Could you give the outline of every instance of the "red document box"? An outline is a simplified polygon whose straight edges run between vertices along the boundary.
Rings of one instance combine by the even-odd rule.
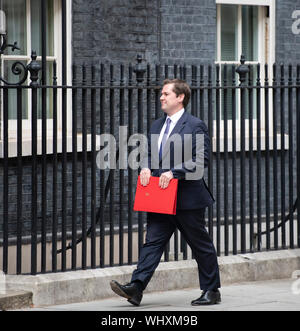
[[[140,176],[138,176],[137,186],[134,205],[134,211],[140,211],[158,213],[175,215],[176,213],[177,197],[178,179],[172,179],[169,184],[169,186],[165,189],[159,188],[159,177],[150,177],[150,183],[146,186],[142,186],[140,182]]]

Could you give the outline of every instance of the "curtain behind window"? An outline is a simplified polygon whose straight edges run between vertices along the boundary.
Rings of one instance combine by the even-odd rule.
[[[258,61],[258,7],[254,6],[242,6],[242,53],[244,54],[247,61]]]
[[[238,60],[238,32],[237,15],[237,11],[238,7],[234,5],[222,5],[221,8],[221,61],[234,61]]]
[[[32,49],[36,51],[38,55],[42,55],[41,34],[41,29],[40,25],[41,19],[41,0],[31,0],[31,37]],[[53,56],[54,54],[53,40],[54,36],[53,29],[54,28],[53,23],[53,19],[54,15],[53,10],[53,0],[47,0],[47,36],[46,40],[47,48],[47,56]]]

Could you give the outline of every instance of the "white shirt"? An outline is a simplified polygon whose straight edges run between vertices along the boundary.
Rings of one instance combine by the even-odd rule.
[[[171,121],[168,134],[167,136],[167,140],[170,135],[172,131],[183,114],[185,110],[184,108],[182,109],[171,116],[167,116],[164,124],[161,130],[160,135],[158,141],[158,150],[160,150],[160,147],[163,136],[167,125],[167,119],[169,118]]]

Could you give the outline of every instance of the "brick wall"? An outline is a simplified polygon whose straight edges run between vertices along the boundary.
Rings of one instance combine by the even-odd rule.
[[[215,57],[216,22],[216,7],[215,0],[206,0],[202,1],[190,0],[162,0],[161,5],[161,48],[162,60],[170,64],[178,63],[197,64],[201,59],[201,63],[211,62]]]
[[[172,64],[176,62],[195,63],[201,58],[201,62],[211,62],[215,57],[216,19],[216,7],[215,0],[155,0],[151,1],[141,0],[127,1],[129,0],[94,1],[73,0],[73,53],[75,61],[84,61],[89,62],[101,59],[106,61],[121,62],[134,62],[137,53],[141,53],[147,61],[154,63],[160,60]],[[292,27],[294,20],[292,14],[294,10],[300,10],[300,0],[276,0],[276,61],[297,63],[300,55],[300,34],[293,34]]]
[[[294,34],[292,31],[292,26],[295,20],[292,17],[292,13],[296,10],[300,10],[300,0],[277,0],[276,3],[276,62],[278,63],[293,64],[300,63],[300,34]],[[300,26],[297,27],[300,29]]]
[[[216,15],[216,9],[215,0],[155,0],[151,1],[141,0],[130,1],[126,0],[97,1],[93,0],[88,1],[76,0],[73,3],[73,58],[75,62],[85,63],[104,61],[117,63],[135,62],[136,53],[140,53],[147,62],[154,63],[160,61],[171,64],[175,63],[197,63],[200,58],[202,62],[214,60],[215,48],[215,37],[216,29],[215,25]]]
[[[112,62],[117,63],[134,61],[137,53],[140,53],[148,60],[158,61],[158,22],[159,12],[156,0],[152,1],[138,0],[130,1],[122,0],[86,1],[78,0],[73,2],[73,57],[75,61],[84,61],[88,62],[95,61]]]

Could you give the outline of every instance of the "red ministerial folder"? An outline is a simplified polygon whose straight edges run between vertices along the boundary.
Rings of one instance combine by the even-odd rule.
[[[137,186],[136,190],[134,206],[134,211],[140,211],[158,213],[176,215],[177,195],[178,179],[172,179],[169,184],[169,186],[165,189],[159,188],[159,177],[150,177],[150,183],[146,186],[142,186],[140,182],[140,176],[138,176]]]

